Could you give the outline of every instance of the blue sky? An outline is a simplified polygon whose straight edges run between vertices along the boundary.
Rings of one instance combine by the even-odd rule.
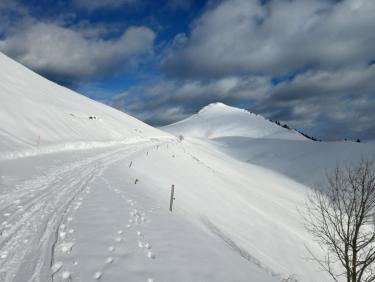
[[[375,23],[375,1],[369,0],[277,0],[103,0],[1,0],[0,5],[0,51],[50,79],[73,89],[92,98],[120,109],[153,125],[161,125],[174,122],[193,114],[208,103],[221,101],[230,105],[243,107],[274,120],[279,120],[318,138],[329,140],[354,139],[375,140],[375,63],[375,34],[373,30]]]

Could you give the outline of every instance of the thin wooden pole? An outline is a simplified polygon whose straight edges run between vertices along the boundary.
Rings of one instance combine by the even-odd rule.
[[[174,195],[174,185],[172,185],[171,190],[170,204],[169,211],[172,212],[173,202],[175,200]]]

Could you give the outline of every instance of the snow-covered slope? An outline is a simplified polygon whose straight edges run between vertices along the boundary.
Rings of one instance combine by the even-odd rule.
[[[215,228],[222,228],[213,215],[220,201],[213,205],[212,212],[205,214],[207,206],[196,200],[197,190],[191,188],[191,171],[204,176],[209,174],[212,180],[212,169],[201,165],[195,158],[194,150],[187,152],[173,136],[151,127],[125,114],[91,100],[45,79],[0,53],[0,281],[13,282],[38,281],[120,281],[124,279],[135,282],[142,281],[246,281],[251,280],[266,282],[277,281],[289,271],[274,272],[255,258],[244,256],[238,248],[245,247],[234,238],[233,245],[228,245],[217,233]],[[165,204],[165,192],[169,193],[170,183],[176,179],[169,176],[174,170],[182,182],[176,182],[176,193],[180,193],[182,186],[185,196],[180,205],[176,205],[172,215]],[[219,160],[223,175],[218,181],[218,196],[225,196],[232,187],[228,182],[232,169],[227,170]],[[233,219],[239,211],[234,209],[226,220],[228,227],[236,224]],[[201,195],[202,200],[217,192],[206,188]],[[171,153],[176,154],[184,161],[174,162]]]
[[[349,150],[347,158],[371,153],[371,148],[352,150],[357,144],[350,144],[335,151],[308,140],[292,130],[287,130],[250,113],[221,104],[210,105],[193,117],[165,128],[171,133],[184,135],[184,139],[180,140],[113,109],[95,102],[48,81],[0,54],[0,281],[13,282],[38,281],[84,281],[187,282],[196,281],[249,282],[303,281],[312,282],[328,281],[328,276],[309,260],[306,245],[319,257],[320,249],[303,227],[301,216],[309,187],[294,180],[293,170],[303,177],[312,174],[317,162],[327,160],[327,166],[334,162],[341,150]],[[175,188],[173,212],[169,212],[170,191],[173,184]],[[6,159],[12,156],[35,155],[28,158]],[[65,148],[73,148],[76,152],[65,152]],[[37,154],[48,151],[52,154]],[[314,166],[307,161],[310,157]]]
[[[291,140],[283,140],[265,139],[241,137],[224,137],[215,139],[214,142],[217,147],[229,155],[242,161],[265,167],[283,174],[309,186],[313,186],[322,181],[327,171],[331,171],[338,164],[345,164],[356,163],[362,158],[375,158],[375,144],[366,143],[344,142],[307,142]]]
[[[197,113],[186,119],[164,127],[162,129],[177,135],[185,135],[190,137],[205,138],[213,139],[214,138],[229,136],[238,136],[260,138],[278,139],[299,140],[308,140],[296,131],[286,129],[271,122],[260,116],[238,108],[228,106],[222,103],[213,103],[203,108]]]
[[[0,158],[9,158],[17,156],[34,154],[44,151],[62,150],[68,148],[88,148],[113,144],[131,142],[135,139],[167,136],[169,135],[151,127],[138,120],[112,108],[99,103],[45,79],[4,55],[0,52]]]
[[[171,141],[160,141],[154,140],[147,143],[135,143],[118,147],[97,149],[88,151],[63,152],[13,160],[0,161],[1,178],[0,211],[0,272],[5,281],[50,281],[51,275],[54,281],[95,281],[94,277],[101,281],[121,281],[125,276],[129,281],[140,282],[158,281],[171,282],[178,281],[185,282],[198,281],[275,282],[294,275],[300,281],[316,282],[328,281],[325,273],[317,271],[318,266],[305,259],[308,255],[305,244],[319,256],[319,248],[304,229],[298,211],[303,209],[307,187],[273,171],[238,161],[223,153],[207,142]],[[172,213],[168,211],[171,185],[175,185],[175,199]]]
[[[199,113],[179,122],[161,128],[177,136],[182,135],[186,138],[196,138],[215,144],[218,149],[239,160],[269,168],[310,186],[314,185],[321,180],[325,173],[334,167],[339,162],[346,163],[355,162],[362,158],[375,157],[375,144],[366,144],[350,142],[314,142],[295,131],[286,129],[271,122],[258,115],[253,114],[241,109],[228,106],[221,103],[214,103],[203,108]]]

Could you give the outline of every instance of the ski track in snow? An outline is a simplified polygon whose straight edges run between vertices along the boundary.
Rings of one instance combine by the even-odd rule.
[[[69,253],[74,246],[74,242],[69,241],[70,236],[75,230],[69,227],[69,222],[74,219],[70,217],[64,218],[68,213],[79,209],[86,193],[90,193],[90,183],[99,176],[111,164],[138,150],[137,145],[132,145],[104,153],[62,166],[55,167],[45,175],[24,182],[8,193],[0,196],[0,213],[7,219],[0,223],[1,228],[0,241],[0,281],[49,281],[63,268],[62,262],[54,261],[54,253],[58,247],[61,252]],[[123,242],[125,234],[119,230],[115,237],[114,245]],[[71,274],[65,270],[60,274],[64,281],[72,281]],[[136,223],[144,221],[144,216],[135,211],[133,218]],[[100,279],[103,274],[102,270],[92,275],[96,279]],[[105,264],[113,263],[113,258],[109,256]],[[123,194],[121,197],[126,201],[127,200]],[[135,204],[131,200],[128,205]],[[119,189],[114,192],[120,193]],[[153,254],[148,257],[154,258]]]
[[[106,250],[106,254],[102,254],[105,258],[100,265],[96,265],[96,270],[92,275],[93,280],[97,280],[105,279],[108,269],[116,260],[118,256],[117,249],[122,244],[131,244],[135,242],[143,255],[151,260],[156,258],[155,253],[153,252],[151,243],[147,241],[144,233],[139,231],[141,226],[148,222],[147,213],[136,208],[137,204],[136,200],[124,191],[114,187],[106,178],[99,174],[97,180],[103,183],[103,187],[116,195],[116,197],[122,201],[123,206],[130,210],[123,224],[124,228],[116,230],[111,241],[108,241],[108,246]],[[75,232],[69,232],[71,222],[74,221],[74,215],[80,207],[84,197],[79,197],[71,204],[66,213],[66,216],[59,228],[59,236],[54,248],[59,253],[58,256],[63,257],[70,254],[75,244],[71,240],[70,236]],[[53,281],[76,281],[78,275],[79,269],[69,269],[73,266],[69,263],[66,265],[60,261],[53,261],[51,271]],[[86,194],[92,193],[91,186],[82,191]],[[136,237],[136,241],[127,239],[131,236]],[[144,281],[154,281],[154,279],[149,277]],[[79,264],[77,261],[74,261],[73,267]],[[74,258],[66,258],[69,261]]]

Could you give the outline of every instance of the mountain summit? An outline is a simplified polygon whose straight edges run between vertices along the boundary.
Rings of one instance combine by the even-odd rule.
[[[256,138],[278,139],[297,140],[308,140],[295,130],[292,130],[284,128],[270,121],[259,115],[255,114],[243,109],[232,107],[222,103],[213,103],[204,107],[197,113],[188,118],[173,124],[164,127],[161,129],[176,135],[185,135],[190,137],[214,139],[216,138],[234,136]]]

